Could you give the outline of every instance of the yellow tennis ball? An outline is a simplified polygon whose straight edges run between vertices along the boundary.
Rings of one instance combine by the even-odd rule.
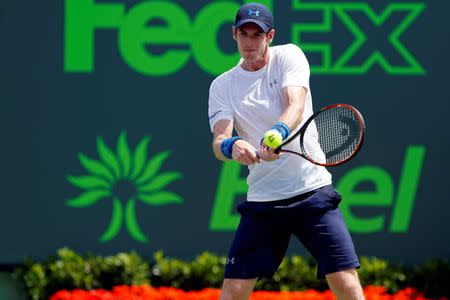
[[[276,148],[282,144],[282,136],[280,132],[272,129],[272,130],[267,131],[264,136],[264,141],[266,145],[272,148]]]

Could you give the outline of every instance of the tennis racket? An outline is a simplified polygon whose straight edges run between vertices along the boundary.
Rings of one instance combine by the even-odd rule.
[[[352,106],[347,104],[334,104],[325,107],[311,116],[298,131],[287,138],[279,147],[275,149],[275,153],[280,153],[282,152],[296,154],[315,164],[328,167],[342,164],[353,158],[360,149],[363,143],[365,128],[365,122],[360,112]],[[289,144],[300,141],[300,152],[284,148]],[[299,139],[295,138],[299,135]]]

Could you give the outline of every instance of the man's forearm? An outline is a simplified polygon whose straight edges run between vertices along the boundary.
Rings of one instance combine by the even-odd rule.
[[[233,122],[230,120],[219,120],[214,127],[213,131],[214,135],[213,141],[212,144],[213,152],[217,159],[221,160],[222,161],[228,161],[227,157],[222,153],[221,149],[221,145],[224,140],[231,137],[233,128]]]
[[[222,141],[228,137],[224,135],[218,135],[220,136],[215,137],[213,141],[212,146],[215,157],[219,160],[223,161],[227,161],[230,160],[226,158],[223,154],[220,148],[221,146]]]
[[[286,87],[283,91],[283,100],[285,107],[284,113],[280,117],[279,121],[284,123],[289,126],[290,129],[293,130],[301,123],[303,113],[306,94],[306,89],[302,87]]]
[[[280,118],[279,121],[284,123],[290,127],[291,131],[295,129],[301,122],[302,121],[303,107],[299,107],[298,105],[292,104],[288,106],[283,114]]]

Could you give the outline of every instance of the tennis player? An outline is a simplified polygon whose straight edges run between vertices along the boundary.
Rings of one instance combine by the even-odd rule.
[[[222,161],[234,160],[249,167],[247,200],[236,208],[242,216],[228,255],[221,299],[248,299],[258,278],[271,277],[279,266],[285,254],[291,234],[295,235],[318,262],[317,278],[326,278],[330,287],[338,299],[365,299],[356,270],[359,264],[352,240],[338,207],[341,197],[332,186],[331,175],[325,168],[315,165],[296,155],[278,155],[261,140],[266,131],[273,129],[278,130],[284,139],[313,113],[311,93],[309,84],[310,70],[305,54],[295,45],[291,44],[269,47],[275,35],[272,12],[262,4],[250,3],[242,6],[237,12],[232,32],[242,58],[236,66],[216,78],[210,86],[209,101],[209,123],[214,136],[212,145],[215,156]],[[238,135],[232,136],[234,129]]]

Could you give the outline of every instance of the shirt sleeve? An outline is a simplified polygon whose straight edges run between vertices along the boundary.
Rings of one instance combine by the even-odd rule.
[[[309,90],[309,86],[310,70],[309,64],[302,50],[297,46],[293,44],[286,45],[282,56],[281,57],[281,71],[282,77],[281,88],[288,86],[297,86],[304,87]]]
[[[213,132],[214,127],[216,123],[220,120],[234,120],[232,109],[228,99],[224,95],[222,87],[214,81],[211,85],[209,92],[209,102],[208,111],[210,127],[211,132]]]

